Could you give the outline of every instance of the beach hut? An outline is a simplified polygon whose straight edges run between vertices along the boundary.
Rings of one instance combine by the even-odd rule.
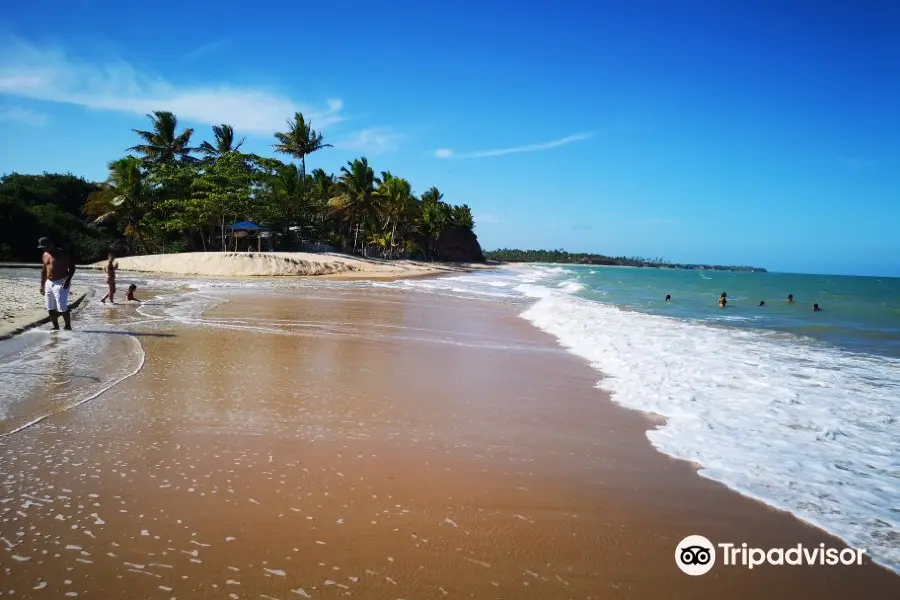
[[[269,230],[250,221],[243,221],[234,223],[227,228],[228,234],[233,242],[235,251],[237,251],[238,239],[247,239],[247,251],[253,251],[254,241],[256,246],[256,251],[262,251],[262,240],[266,238],[267,244],[267,250],[271,250],[271,243],[272,239]]]

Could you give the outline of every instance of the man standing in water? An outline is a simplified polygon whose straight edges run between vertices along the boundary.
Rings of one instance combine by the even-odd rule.
[[[68,303],[68,296],[72,278],[76,270],[73,259],[65,250],[58,248],[50,238],[44,237],[39,239],[38,248],[44,250],[42,261],[41,286],[41,293],[45,298],[45,305],[51,319],[54,330],[59,330],[59,314],[63,316],[65,330],[71,330],[71,318]]]

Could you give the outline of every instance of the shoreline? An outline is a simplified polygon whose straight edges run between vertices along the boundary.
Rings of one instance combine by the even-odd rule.
[[[18,556],[35,559],[12,564],[11,582],[71,580],[73,592],[126,590],[144,598],[164,584],[180,599],[200,598],[213,583],[228,591],[226,579],[241,582],[236,590],[280,597],[300,588],[317,597],[342,595],[344,588],[367,597],[443,597],[442,588],[455,596],[536,598],[613,597],[731,598],[886,597],[900,588],[897,575],[868,561],[861,567],[719,568],[707,577],[686,577],[673,564],[675,544],[688,533],[762,548],[825,545],[845,548],[837,538],[698,474],[690,463],[659,453],[645,436],[655,423],[647,415],[618,405],[596,385],[597,371],[507,308],[449,298],[422,299],[398,290],[329,289],[323,303],[322,288],[289,296],[247,291],[202,314],[203,327],[172,325],[140,340],[146,360],[138,374],[85,405],[0,441],[0,467],[22,475],[13,494],[53,498],[46,484],[63,490],[67,498],[25,508],[29,518],[2,528]],[[38,567],[38,552],[51,540],[80,547]],[[35,525],[43,537],[13,537]],[[91,534],[69,528],[72,521]]]
[[[463,273],[494,269],[496,265],[441,263],[431,263],[404,261],[395,265],[390,261],[373,260],[357,261],[368,265],[388,266],[382,270],[353,270],[331,273],[300,275],[275,275],[269,274],[247,275],[208,275],[196,273],[179,274],[162,271],[120,267],[119,272],[163,277],[176,281],[188,282],[198,277],[216,280],[280,280],[289,279],[331,281],[395,281],[405,279],[421,279]],[[31,329],[50,322],[49,316],[41,308],[25,312],[0,325],[0,341],[8,339]],[[40,269],[42,265],[23,263],[0,263],[0,269]],[[78,270],[94,272],[103,270],[104,263],[95,263],[87,265],[77,265]],[[90,292],[84,292],[77,296],[70,304],[73,311],[80,306],[82,302]],[[0,306],[7,300],[0,298]],[[176,255],[151,255],[155,256],[178,256]]]

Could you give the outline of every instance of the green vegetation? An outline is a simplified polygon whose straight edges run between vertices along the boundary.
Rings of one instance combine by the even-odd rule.
[[[13,174],[0,178],[0,260],[39,261],[39,252],[36,247],[38,237],[50,236],[60,244],[72,250],[76,257],[92,257],[102,252],[108,243],[106,237],[86,223],[82,215],[82,206],[86,198],[100,187],[76,176],[57,174],[31,175]]]
[[[754,272],[766,272],[765,268],[758,267],[686,264],[677,264],[661,259],[649,259],[634,257],[610,257],[596,254],[572,253],[562,250],[531,250],[505,249],[484,252],[485,257],[489,260],[496,260],[506,262],[529,262],[623,266],[661,268],[690,269],[718,270]]]
[[[68,174],[23,175],[14,173],[0,178],[0,260],[36,261],[36,239],[46,234],[71,251],[79,262],[100,259],[110,247],[133,254],[228,249],[227,228],[234,221],[250,220],[272,231],[278,249],[299,250],[308,242],[368,256],[442,259],[435,243],[447,229],[464,230],[473,241],[474,220],[468,205],[453,206],[443,201],[443,194],[434,187],[416,197],[408,181],[384,170],[378,176],[365,157],[349,161],[336,176],[319,169],[306,173],[306,157],[330,146],[302,114],[296,113],[284,132],[275,133],[274,151],[298,161],[299,165],[242,151],[243,140],[238,140],[232,127],[226,124],[212,127],[212,139],[193,147],[194,129],[180,129],[175,114],[159,110],[149,115],[150,128],[134,131],[141,142],[127,150],[135,154],[110,161],[108,180],[96,184]]]

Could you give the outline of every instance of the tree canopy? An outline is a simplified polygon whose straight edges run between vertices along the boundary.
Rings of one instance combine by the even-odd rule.
[[[146,130],[134,129],[138,143],[126,150],[132,154],[110,161],[106,181],[95,183],[70,175],[51,174],[35,175],[10,174],[0,179],[0,260],[34,260],[34,244],[39,236],[49,235],[72,250],[78,260],[93,260],[113,246],[131,254],[228,249],[227,228],[234,221],[251,220],[274,232],[277,249],[300,250],[311,244],[369,256],[442,259],[436,242],[446,227],[475,228],[470,207],[445,203],[442,192],[433,186],[417,196],[409,181],[388,171],[376,171],[363,156],[347,162],[336,175],[318,168],[307,174],[306,157],[331,147],[301,112],[289,119],[284,132],[273,132],[273,150],[289,161],[243,152],[244,141],[228,123],[212,126],[209,139],[196,144],[196,131],[181,127],[174,113],[156,110],[147,116],[151,124]]]
[[[596,254],[580,253],[571,253],[562,249],[552,250],[525,250],[504,248],[483,253],[488,260],[494,260],[506,262],[525,262],[619,266],[666,268],[719,270],[738,271],[765,272],[763,267],[715,265],[685,264],[674,263],[661,258],[653,259],[637,257],[613,257]]]

